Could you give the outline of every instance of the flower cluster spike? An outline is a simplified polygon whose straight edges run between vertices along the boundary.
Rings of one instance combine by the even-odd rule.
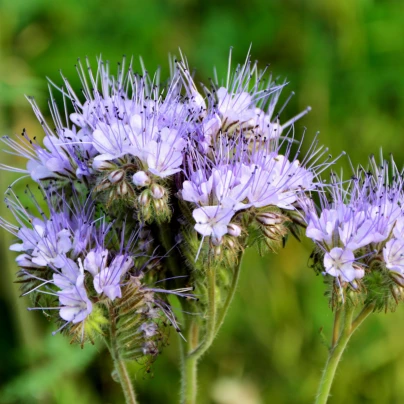
[[[318,188],[320,210],[316,210],[313,201],[307,197],[300,199],[307,223],[306,236],[315,241],[317,248],[313,255],[320,271],[334,279],[338,287],[337,294],[346,287],[363,292],[367,300],[376,299],[380,308],[396,300],[396,284],[404,286],[403,235],[402,231],[404,220],[402,203],[403,197],[403,173],[398,170],[393,160],[389,162],[382,159],[380,165],[372,155],[368,167],[359,167],[350,180],[344,181],[334,173],[331,174],[331,183]]]
[[[171,61],[171,76],[164,84],[160,84],[160,70],[151,76],[141,63],[141,72],[137,74],[133,61],[122,60],[115,75],[110,74],[110,64],[100,58],[94,71],[88,59],[76,65],[83,89],[80,96],[62,74],[62,86],[50,82],[49,113],[53,121],[51,125],[32,97],[27,97],[44,131],[43,139],[29,136],[25,128],[19,139],[7,136],[2,138],[11,153],[27,160],[25,169],[2,165],[3,169],[25,174],[38,185],[45,202],[39,202],[28,187],[24,197],[37,213],[25,207],[10,187],[6,201],[17,222],[17,226],[2,219],[0,224],[17,238],[11,249],[18,252],[19,279],[23,294],[32,296],[33,308],[55,317],[61,331],[82,343],[100,333],[121,358],[155,357],[166,340],[165,327],[170,324],[181,333],[184,325],[178,322],[167,295],[179,296],[184,312],[193,312],[202,329],[200,335],[212,342],[217,324],[210,324],[210,335],[203,328],[221,307],[228,307],[236,282],[231,280],[245,248],[256,243],[260,251],[274,251],[285,242],[289,229],[295,236],[302,225],[299,201],[321,184],[317,180],[319,173],[335,162],[330,158],[322,158],[328,150],[318,145],[317,137],[308,148],[303,146],[304,137],[295,137],[294,123],[310,111],[309,107],[291,119],[284,120],[282,113],[291,96],[279,107],[277,103],[286,84],[276,82],[266,70],[261,71],[248,55],[244,64],[229,69],[227,78],[221,83],[217,80],[208,85],[196,83],[185,58]],[[385,246],[390,268],[396,271],[401,262],[398,256],[401,240]],[[64,107],[60,110],[56,99],[62,97]],[[329,259],[334,259],[336,251],[329,250]],[[206,264],[212,279],[207,280]],[[185,329],[190,324],[185,315]]]

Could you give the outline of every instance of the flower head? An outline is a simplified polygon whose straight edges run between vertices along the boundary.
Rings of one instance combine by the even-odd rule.
[[[304,210],[307,223],[306,235],[314,241],[324,255],[323,262],[325,273],[339,279],[344,282],[349,282],[366,277],[366,267],[378,268],[377,262],[383,262],[388,270],[402,273],[402,258],[401,260],[403,218],[402,203],[403,198],[401,177],[392,160],[392,179],[390,179],[389,165],[388,161],[383,161],[380,168],[377,164],[375,159],[371,156],[369,169],[359,168],[355,174],[349,181],[343,182],[333,173],[331,185],[325,185],[318,190],[321,209],[319,213],[315,208],[313,202],[304,197],[301,203]]]

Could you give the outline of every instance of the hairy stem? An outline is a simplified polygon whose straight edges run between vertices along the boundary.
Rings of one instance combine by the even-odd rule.
[[[209,264],[206,273],[207,278],[208,282],[208,309],[205,332],[204,338],[201,344],[195,349],[188,353],[188,357],[192,357],[197,360],[208,350],[212,343],[216,335],[216,269],[215,265]]]
[[[358,328],[369,315],[373,312],[375,308],[375,304],[374,303],[370,303],[365,306],[352,323],[351,330],[352,333]]]
[[[182,350],[183,357],[182,364],[182,389],[181,404],[195,404],[197,392],[197,368],[199,359],[207,350],[211,345],[215,336],[216,324],[216,266],[209,263],[206,273],[208,294],[208,309],[204,336],[203,340],[198,347],[200,320],[196,318],[192,320],[189,328],[187,348]]]
[[[109,349],[114,362],[115,369],[125,397],[126,404],[137,404],[136,396],[133,385],[131,381],[130,376],[126,367],[125,361],[121,358],[119,352],[116,342],[116,322],[114,308],[110,307],[109,311],[110,315],[110,340],[107,345]]]
[[[191,324],[189,328],[188,337],[188,343],[187,352],[185,349],[181,343],[182,349],[182,357],[181,400],[181,404],[193,404],[196,402],[197,390],[197,369],[198,359],[194,357],[187,357],[187,353],[188,352],[193,350],[197,346],[199,338],[199,325],[196,320],[192,320]]]
[[[240,275],[242,261],[243,253],[241,251],[238,257],[238,261],[233,273],[232,282],[229,290],[223,307],[217,319],[215,330],[215,334],[217,334],[221,327],[227,314],[229,308],[231,304],[237,289],[238,282]]]
[[[327,361],[319,386],[315,404],[326,404],[329,397],[331,388],[339,362],[351,336],[363,321],[367,318],[369,314],[373,312],[374,308],[373,304],[366,305],[353,322],[352,320],[354,311],[354,307],[349,303],[345,303],[344,320],[343,328],[339,337],[335,344],[333,344],[330,349]],[[338,318],[334,323],[334,332],[335,330],[335,323],[339,326],[340,319]],[[338,309],[334,315],[340,317],[340,312]],[[333,332],[333,341],[335,336]]]
[[[338,307],[335,312],[334,322],[332,339],[331,348],[332,349],[336,344],[338,340],[340,328],[341,318],[341,313],[342,311],[340,307]]]

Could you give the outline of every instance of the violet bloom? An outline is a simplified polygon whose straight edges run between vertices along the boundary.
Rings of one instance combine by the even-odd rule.
[[[190,180],[183,183],[183,188],[181,192],[181,196],[184,200],[195,203],[197,207],[193,212],[193,216],[196,222],[195,230],[204,236],[213,236],[218,242],[227,232],[227,227],[236,212],[251,206],[244,202],[247,196],[249,190],[248,183],[251,177],[251,170],[242,164],[232,166],[230,165],[223,165],[212,169],[209,176],[202,170],[198,170],[190,174]]]
[[[120,70],[118,79],[111,79],[106,67],[101,63],[99,68],[101,80],[100,88],[90,90],[87,86],[85,76],[81,77],[83,83],[86,87],[86,101],[82,107],[77,107],[77,112],[71,115],[72,120],[90,132],[90,139],[93,146],[98,152],[93,161],[93,167],[97,170],[103,161],[115,161],[121,159],[137,157],[141,163],[140,169],[162,178],[169,176],[181,170],[184,149],[186,144],[185,135],[189,111],[180,94],[181,86],[177,71],[170,80],[167,88],[162,89],[155,83],[150,82],[146,70],[142,76],[133,74],[132,67],[126,72]],[[89,70],[90,78],[94,79],[93,73]],[[81,104],[76,101],[76,106]]]
[[[97,71],[93,72],[87,59],[86,75],[80,61],[78,70],[83,87],[84,101],[77,96],[67,80],[63,77],[65,89],[61,89],[52,82],[51,86],[61,92],[65,100],[63,112],[59,112],[51,91],[50,111],[54,121],[52,125],[48,124],[33,99],[29,98],[32,107],[45,132],[45,137],[42,146],[24,132],[20,142],[6,136],[2,139],[15,153],[27,159],[27,169],[21,169],[5,166],[1,166],[5,169],[28,174],[37,182],[52,179],[62,180],[64,179],[77,180],[85,179],[85,183],[94,183],[98,168],[106,161],[132,163],[135,157],[141,162],[140,170],[148,171],[158,177],[165,178],[181,170],[189,122],[194,119],[189,100],[185,101],[181,93],[182,82],[178,70],[174,72],[167,85],[160,88],[144,70],[142,76],[133,73],[132,66],[126,71],[123,66],[115,78],[109,74],[109,67],[100,60]],[[74,114],[67,114],[68,102],[75,110]]]
[[[401,256],[403,222],[401,180],[399,175],[394,175],[393,181],[388,181],[388,162],[383,162],[383,168],[379,169],[372,157],[370,171],[360,167],[356,175],[350,180],[343,183],[333,174],[331,185],[322,187],[319,192],[321,211],[317,212],[311,201],[307,199],[302,199],[302,206],[305,212],[307,224],[306,235],[314,241],[324,253],[324,264],[325,272],[346,282],[362,278],[365,274],[363,266],[355,264],[363,257],[369,257],[382,253],[387,268],[393,271],[401,272],[403,262]],[[328,200],[330,193],[332,201]]]
[[[279,109],[278,114],[274,114],[278,99],[286,83],[279,84],[272,80],[272,76],[267,74],[266,69],[259,71],[257,62],[252,63],[249,53],[244,64],[232,69],[231,52],[229,58],[228,74],[223,84],[216,79],[211,88],[204,88],[204,94],[200,93],[192,77],[183,62],[178,65],[184,78],[185,88],[190,97],[196,100],[199,107],[199,114],[197,108],[194,115],[197,119],[189,120],[195,124],[190,126],[191,135],[195,141],[194,148],[209,155],[210,148],[215,147],[215,143],[219,134],[224,132],[228,137],[239,134],[242,130],[244,138],[259,138],[264,141],[270,139],[279,139],[283,131],[291,126],[299,119],[310,111],[310,107],[284,123],[280,124],[280,115],[293,93]]]
[[[40,111],[33,98],[29,97],[28,99],[31,104],[36,115],[41,124],[45,134],[42,147],[35,139],[30,139],[25,130],[23,131],[22,136],[19,141],[7,136],[3,137],[2,141],[12,149],[12,153],[24,157],[27,161],[26,169],[19,169],[2,165],[2,168],[7,170],[16,171],[30,175],[33,180],[37,182],[44,180],[55,179],[59,180],[68,179],[74,180],[89,176],[93,174],[93,170],[91,166],[91,160],[97,153],[90,140],[88,128],[77,130],[75,126],[71,127],[68,122],[64,122],[62,116],[68,115],[66,110],[61,115],[52,97],[50,104],[51,114],[54,120],[54,131],[48,124]]]
[[[99,294],[104,293],[112,302],[116,298],[122,297],[121,288],[123,278],[128,271],[133,267],[133,261],[131,257],[123,255],[119,255],[113,258],[111,262],[108,263],[108,255],[109,253],[107,249],[101,250],[98,249],[89,251],[84,261],[84,269],[91,273],[94,279],[93,282],[95,290]]]
[[[393,233],[390,239],[385,245],[383,249],[383,258],[387,269],[389,269],[393,275],[398,280],[400,284],[404,284],[404,216],[400,216],[396,221],[393,229]]]
[[[326,252],[324,258],[324,268],[326,273],[339,278],[346,282],[350,282],[357,278],[360,278],[364,276],[364,269],[356,270],[354,266],[355,257],[352,251],[348,249],[343,249],[338,247],[334,247],[330,252]]]
[[[11,245],[9,249],[23,253],[16,259],[19,263],[30,261],[30,266],[43,267],[50,265],[57,268],[62,268],[64,264],[64,258],[68,255],[74,259],[86,248],[89,240],[88,236],[92,231],[91,215],[93,214],[93,205],[89,202],[82,206],[79,200],[74,197],[68,201],[63,194],[45,194],[47,199],[54,198],[60,200],[60,211],[57,212],[53,206],[49,206],[49,217],[40,209],[41,219],[32,215],[20,204],[17,198],[6,198],[7,205],[19,223],[18,228],[2,220],[2,225],[14,234],[19,241]],[[31,200],[36,201],[31,193]],[[38,208],[40,206],[35,202]]]
[[[183,200],[193,203],[195,207],[193,215],[196,222],[195,228],[203,237],[212,235],[219,241],[227,233],[226,228],[237,213],[253,207],[260,208],[272,206],[289,210],[293,210],[301,194],[314,188],[316,184],[313,175],[331,163],[323,163],[316,166],[316,161],[325,151],[314,147],[301,164],[297,159],[298,153],[292,156],[290,143],[270,140],[264,142],[244,136],[242,132],[230,139],[223,133],[217,135],[215,145],[207,156],[195,150],[190,152],[187,168],[187,180],[183,182],[183,186],[180,194]]]
[[[21,269],[20,276],[32,285],[25,293],[54,294],[59,298],[60,306],[60,317],[69,323],[75,324],[83,321],[92,311],[92,304],[84,284],[85,276],[80,260],[80,256],[92,242],[91,235],[97,234],[92,217],[94,213],[93,206],[89,200],[82,200],[75,195],[68,200],[64,195],[46,192],[44,194],[47,202],[56,202],[60,211],[56,211],[54,206],[50,203],[48,216],[40,209],[38,204],[27,188],[27,193],[38,208],[41,219],[34,216],[22,206],[11,190],[7,192],[15,198],[6,197],[6,203],[18,222],[19,226],[15,226],[1,219],[0,224],[18,238],[19,242],[12,245],[9,249],[22,253],[15,259]]]
[[[71,322],[74,324],[84,321],[92,311],[92,304],[88,297],[84,284],[84,272],[80,260],[78,265],[70,259],[65,258],[63,264],[63,268],[58,272],[53,275],[54,284],[60,289],[57,293],[61,305],[60,312],[60,317],[67,322]]]
[[[219,243],[224,235],[228,233],[227,228],[238,212],[252,208],[260,208],[272,206],[290,210],[294,209],[300,194],[313,189],[315,185],[314,175],[331,163],[317,164],[321,156],[327,150],[317,149],[315,142],[306,157],[299,162],[300,145],[296,154],[291,153],[294,141],[293,130],[289,130],[285,137],[281,137],[282,131],[308,112],[309,108],[287,122],[282,126],[279,122],[279,115],[273,117],[277,101],[284,85],[275,84],[271,79],[263,80],[265,72],[258,72],[256,63],[251,63],[248,56],[244,65],[238,66],[232,73],[230,64],[225,86],[213,86],[211,90],[205,89],[205,99],[199,94],[196,86],[186,68],[182,69],[187,92],[199,100],[202,106],[198,119],[193,121],[190,127],[190,143],[186,152],[185,172],[187,177],[180,192],[182,199],[194,204],[195,229],[203,236],[211,236]],[[284,109],[286,103],[279,110]]]

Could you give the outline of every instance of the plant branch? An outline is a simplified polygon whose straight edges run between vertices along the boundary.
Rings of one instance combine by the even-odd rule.
[[[341,307],[338,307],[335,312],[334,320],[333,333],[332,338],[331,349],[334,348],[338,340],[339,336],[341,320]]]
[[[243,255],[243,251],[241,251],[239,255],[237,264],[234,269],[232,280],[225,302],[220,314],[217,319],[215,330],[215,334],[217,334],[221,327],[223,323],[233,299],[236,291],[240,275]]]
[[[209,264],[206,273],[207,278],[208,282],[208,308],[206,324],[206,329],[203,341],[197,348],[188,353],[188,357],[193,357],[197,360],[208,350],[212,343],[216,335],[216,266]]]
[[[345,306],[344,319],[344,323],[341,335],[335,345],[330,348],[328,357],[319,386],[315,404],[325,404],[327,403],[331,388],[339,362],[346,347],[351,335],[351,326],[354,308],[350,303],[346,303]]]
[[[197,347],[199,338],[199,325],[196,319],[193,319],[189,328],[188,337],[188,351],[186,351],[186,347],[181,344],[182,365],[181,380],[181,404],[193,404],[196,402],[197,390],[197,372],[198,358],[192,357],[187,357],[187,352],[188,352],[191,351]]]

